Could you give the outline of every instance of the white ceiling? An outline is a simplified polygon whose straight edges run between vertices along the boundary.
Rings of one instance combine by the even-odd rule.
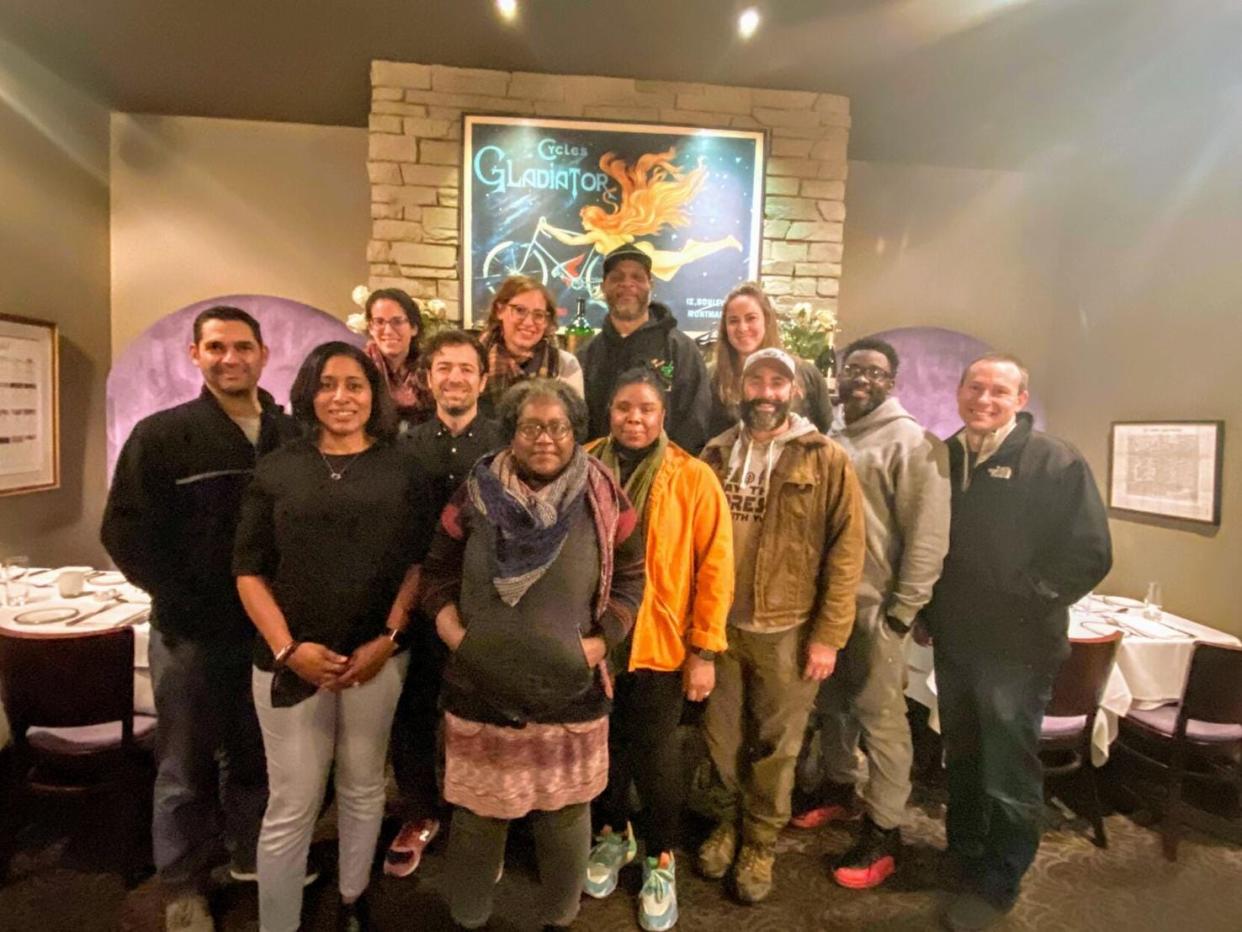
[[[500,22],[488,0],[0,0],[0,50],[27,55],[119,111],[365,126],[369,99],[369,60],[379,58],[501,69],[623,76],[835,92],[853,98],[851,157],[1016,169],[1067,157],[1106,156],[1117,147],[1143,146],[1164,135],[1208,134],[1223,121],[1242,120],[1242,0],[754,0],[766,19],[752,42],[737,41],[733,25],[740,2],[720,0],[520,0],[522,16],[515,26]]]

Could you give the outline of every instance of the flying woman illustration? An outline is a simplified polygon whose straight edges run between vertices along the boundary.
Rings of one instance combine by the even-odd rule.
[[[542,220],[542,230],[566,245],[590,245],[601,258],[624,243],[633,243],[652,258],[652,275],[664,281],[670,281],[682,266],[726,248],[742,249],[741,242],[732,235],[713,241],[687,240],[682,249],[662,250],[636,237],[656,234],[666,227],[685,227],[690,223],[686,207],[700,191],[707,177],[707,168],[700,164],[688,171],[672,163],[677,151],[675,146],[663,152],[642,154],[632,166],[613,152],[604,153],[599,162],[600,168],[616,182],[620,190],[620,201],[613,206],[587,205],[580,210],[583,233],[555,227]]]

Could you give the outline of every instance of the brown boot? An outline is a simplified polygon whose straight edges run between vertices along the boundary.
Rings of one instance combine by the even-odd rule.
[[[734,871],[734,884],[738,897],[743,903],[752,904],[760,902],[770,894],[773,884],[773,872],[775,856],[775,845],[747,842],[742,845]]]
[[[717,880],[722,878],[732,866],[737,849],[737,827],[732,821],[719,823],[700,848],[698,854],[698,864],[700,873],[707,879]]]

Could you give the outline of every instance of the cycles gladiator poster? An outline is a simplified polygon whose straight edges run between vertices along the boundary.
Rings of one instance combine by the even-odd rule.
[[[574,316],[579,298],[584,300],[589,321],[598,328],[607,312],[601,288],[604,256],[622,244],[632,243],[652,258],[652,300],[667,304],[684,330],[697,333],[716,329],[723,299],[738,282],[759,277],[765,137],[763,132],[604,122],[481,116],[464,117],[463,211],[464,315],[468,326],[485,322],[493,292],[508,275],[522,274],[543,282],[556,297],[560,324]]]

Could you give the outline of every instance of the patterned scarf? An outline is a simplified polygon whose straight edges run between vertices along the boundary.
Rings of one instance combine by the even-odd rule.
[[[638,513],[639,519],[645,528],[649,495],[653,481],[664,461],[669,441],[666,433],[662,431],[653,448],[634,470],[625,484],[623,489],[627,497]],[[611,472],[614,478],[619,481],[621,467],[615,439],[610,436],[592,444],[589,448],[589,452],[600,460]]]
[[[575,509],[585,492],[588,472],[588,457],[576,446],[569,463],[556,478],[541,489],[533,490],[519,477],[515,458],[509,448],[484,458],[476,465],[467,481],[468,494],[475,510],[497,529],[497,560],[500,574],[492,581],[505,604],[515,605],[556,559],[568,534]]]
[[[509,351],[505,344],[500,324],[496,322],[488,329],[481,339],[488,356],[488,375],[487,393],[494,402],[498,402],[508,388],[521,381],[531,378],[557,378],[560,366],[559,353],[551,338],[546,337],[537,343],[529,355],[520,357]]]
[[[367,356],[375,363],[385,380],[390,395],[400,417],[405,419],[425,420],[428,413],[435,410],[435,403],[429,389],[418,376],[417,358],[411,352],[399,371],[394,371],[377,345],[369,340],[364,349]]]

